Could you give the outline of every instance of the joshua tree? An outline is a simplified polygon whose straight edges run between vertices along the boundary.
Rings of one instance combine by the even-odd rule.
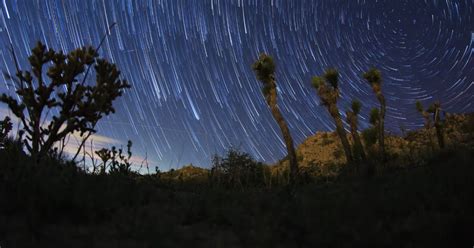
[[[432,139],[431,133],[432,123],[430,116],[430,112],[429,114],[426,110],[425,111],[421,102],[417,101],[416,104],[416,108],[418,112],[422,115],[425,123],[424,122],[424,126],[428,134],[428,137],[431,148],[434,149],[434,145]]]
[[[327,69],[322,77],[313,77],[312,82],[313,86],[317,91],[322,103],[327,109],[330,114],[333,118],[335,122],[336,127],[336,131],[341,140],[342,145],[346,156],[347,162],[353,162],[350,146],[344,129],[342,120],[337,105],[337,101],[340,96],[339,91],[338,85],[339,77],[337,70],[333,69]]]
[[[102,117],[114,112],[113,101],[122,94],[125,89],[130,87],[126,80],[119,80],[120,72],[116,66],[103,59],[98,58],[97,49],[90,47],[79,48],[67,54],[49,49],[47,50],[45,45],[38,43],[36,47],[32,49],[32,54],[29,58],[31,70],[21,71],[14,55],[15,63],[17,69],[16,78],[6,75],[16,83],[16,93],[20,100],[19,103],[15,97],[4,94],[0,97],[0,101],[7,104],[15,116],[19,118],[26,136],[23,142],[30,153],[37,161],[42,157],[50,153],[56,142],[61,141],[74,132],[79,132],[81,136],[86,137],[95,132],[95,125]],[[87,83],[87,75],[93,65],[96,75],[95,84]],[[44,66],[48,67],[46,72]]]
[[[416,108],[419,113],[422,114],[423,118],[425,122],[424,126],[425,126],[426,129],[430,129],[432,125],[430,118],[430,116],[428,112],[424,110],[423,106],[421,102],[417,101],[416,104]]]
[[[254,63],[252,67],[256,74],[257,79],[262,82],[263,86],[262,92],[274,118],[279,126],[283,136],[287,149],[290,167],[290,184],[295,184],[298,171],[298,164],[295,150],[292,137],[287,124],[277,104],[277,94],[275,76],[275,64],[272,58],[265,54],[261,54],[258,60]]]
[[[433,103],[427,111],[433,114],[433,119],[437,135],[438,143],[441,149],[443,149],[445,144],[444,141],[443,122],[442,124],[441,117],[441,105],[439,101]]]
[[[418,111],[422,114],[425,121],[425,129],[430,130],[434,122],[434,128],[435,126],[439,146],[441,149],[444,148],[445,143],[444,143],[443,122],[442,124],[440,113],[441,115],[441,105],[439,101],[437,101],[431,105],[429,107],[426,111],[423,107],[421,103],[422,102],[417,101],[416,103],[416,107]],[[432,115],[432,119],[431,121],[430,114]],[[430,139],[431,141],[431,137],[430,135]]]
[[[369,128],[364,130],[362,134],[363,136],[366,147],[368,150],[372,150],[370,148],[377,142],[378,138],[379,118],[380,118],[379,109],[377,108],[372,108],[369,117],[369,122],[372,126]]]
[[[380,71],[372,67],[370,70],[363,74],[363,76],[368,82],[371,85],[372,89],[376,96],[380,104],[380,108],[378,122],[378,139],[380,148],[383,158],[385,158],[385,154],[384,133],[384,122],[386,110],[386,101],[381,89],[382,83],[382,76]]]
[[[350,125],[351,130],[351,134],[353,138],[354,142],[354,155],[355,159],[357,159],[366,160],[366,156],[358,131],[358,116],[360,112],[361,107],[361,103],[357,100],[353,100],[351,106],[351,110],[346,111],[347,120]]]

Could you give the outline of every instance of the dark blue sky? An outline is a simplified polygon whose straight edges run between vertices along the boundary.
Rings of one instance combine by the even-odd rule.
[[[54,49],[67,51],[80,46],[97,45],[111,23],[117,23],[99,53],[116,64],[134,87],[115,103],[117,113],[100,121],[98,133],[124,145],[128,139],[133,140],[135,153],[139,156],[147,154],[153,165],[157,165],[162,169],[175,168],[191,162],[198,165],[207,166],[213,153],[220,153],[231,145],[239,147],[261,161],[274,162],[286,155],[278,127],[272,118],[260,90],[261,85],[255,78],[251,65],[261,51],[274,55],[277,65],[277,83],[279,87],[279,105],[288,121],[297,144],[317,131],[333,130],[334,125],[310,85],[311,77],[322,73],[324,68],[332,66],[340,69],[342,96],[339,106],[344,111],[353,97],[363,101],[363,117],[367,116],[369,109],[377,103],[367,83],[362,80],[361,74],[371,66],[380,68],[384,76],[384,92],[388,100],[387,126],[390,131],[397,132],[401,124],[412,129],[423,124],[414,107],[416,99],[426,104],[439,99],[447,111],[471,113],[474,109],[474,0],[365,0],[289,0],[285,1],[273,0],[188,0],[135,1],[83,0],[52,1],[48,0],[2,0],[0,15],[0,71],[14,71],[12,57],[7,49],[11,41],[24,69],[30,49],[38,39]],[[6,79],[0,76],[0,92],[13,92]],[[362,127],[367,127],[367,121],[362,119]]]

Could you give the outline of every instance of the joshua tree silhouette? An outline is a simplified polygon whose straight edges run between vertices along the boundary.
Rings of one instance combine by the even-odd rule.
[[[323,105],[325,106],[335,122],[336,127],[336,131],[341,140],[342,145],[345,153],[346,158],[349,163],[353,161],[353,158],[351,152],[350,145],[347,138],[346,133],[344,129],[342,120],[337,105],[337,101],[340,96],[338,85],[339,81],[339,74],[337,70],[333,69],[327,69],[322,77],[313,77],[312,82],[313,86],[317,91]]]
[[[421,113],[425,121],[425,127],[429,132],[433,126],[433,122],[436,130],[436,133],[439,147],[442,149],[445,145],[444,138],[444,132],[443,127],[444,127],[443,123],[441,119],[441,105],[439,101],[437,101],[429,106],[427,110],[424,110],[423,105],[418,100],[416,103],[416,107],[417,111]],[[431,113],[432,117],[430,119],[430,115]],[[431,140],[431,135],[430,137],[430,142]]]
[[[35,160],[39,161],[43,156],[51,154],[55,143],[64,139],[73,132],[80,132],[80,136],[86,136],[96,132],[95,127],[96,123],[104,116],[114,112],[113,101],[122,94],[125,89],[130,87],[126,80],[119,80],[120,72],[116,66],[103,59],[98,58],[97,49],[90,47],[79,48],[67,54],[48,49],[40,42],[32,50],[32,55],[28,58],[31,66],[31,71],[21,71],[15,56],[15,64],[17,69],[16,78],[6,75],[16,83],[16,93],[20,99],[19,103],[14,97],[4,94],[0,97],[0,101],[6,103],[13,113],[21,122],[23,131],[27,134],[25,138],[21,138],[27,149]],[[87,75],[91,66],[95,69],[96,75],[95,84],[86,83]],[[48,71],[43,70],[45,66],[49,66]],[[45,74],[50,80],[45,80]]]
[[[441,149],[443,149],[445,145],[444,138],[444,132],[443,128],[444,126],[441,120],[441,105],[439,101],[436,101],[436,102],[432,104],[428,110],[428,112],[429,112],[433,114],[433,119],[437,135],[438,143]]]
[[[351,134],[354,141],[354,159],[361,160],[366,160],[366,154],[360,138],[360,136],[358,132],[358,116],[360,112],[361,107],[361,103],[357,100],[353,100],[351,106],[351,110],[346,111],[346,114],[347,120],[350,125]]]
[[[254,63],[252,67],[256,74],[257,79],[262,82],[263,86],[262,92],[274,118],[279,126],[283,136],[287,149],[290,166],[290,184],[295,184],[298,172],[298,164],[296,154],[292,137],[287,124],[277,104],[277,93],[275,77],[275,64],[272,58],[265,54],[261,54],[258,60]]]
[[[378,132],[378,139],[381,153],[383,158],[386,158],[385,150],[384,133],[384,122],[386,110],[386,101],[381,89],[382,83],[382,76],[380,71],[372,67],[370,70],[363,74],[363,76],[371,86],[373,91],[375,94],[380,104],[380,108],[378,120],[378,126],[377,130]]]
[[[424,127],[426,130],[428,134],[429,145],[430,145],[432,150],[436,149],[435,148],[434,142],[433,142],[431,133],[431,129],[433,125],[431,120],[430,115],[427,111],[425,111],[423,106],[421,102],[417,101],[416,104],[416,108],[419,113],[423,116],[424,122]]]

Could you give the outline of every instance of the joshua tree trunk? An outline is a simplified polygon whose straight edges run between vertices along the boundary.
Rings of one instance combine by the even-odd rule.
[[[348,163],[352,162],[353,160],[351,152],[350,145],[347,139],[346,133],[344,129],[342,120],[341,119],[340,114],[337,108],[336,104],[330,104],[328,107],[329,112],[333,118],[335,122],[336,127],[336,131],[340,138],[346,157]]]
[[[438,107],[435,111],[434,116],[435,127],[438,141],[439,146],[442,150],[444,147],[444,137],[443,133],[442,126],[440,123],[440,118],[439,114],[440,114],[439,108]]]
[[[427,111],[421,110],[420,111],[424,119],[425,123],[425,125],[424,126],[428,135],[429,144],[432,151],[436,150],[435,149],[435,147],[431,133],[432,124],[431,122],[430,115]]]
[[[277,95],[275,83],[271,81],[271,86],[269,90],[270,91],[266,96],[266,101],[270,108],[273,116],[279,126],[283,136],[285,144],[287,149],[290,167],[290,184],[293,185],[295,184],[298,171],[298,165],[292,137],[291,136],[288,126],[280,110],[277,105]]]
[[[290,185],[295,185],[297,177],[298,171],[298,165],[295,151],[293,141],[287,124],[277,105],[277,95],[275,77],[275,64],[270,56],[263,53],[259,57],[259,58],[252,66],[252,67],[256,74],[258,80],[263,83],[263,87],[262,92],[274,118],[279,126],[283,136],[285,144],[287,149],[290,167]]]
[[[357,115],[352,112],[349,111],[345,114],[347,114],[347,118],[350,125],[351,130],[351,134],[353,138],[354,142],[354,156],[359,156],[362,160],[366,161],[366,154],[360,138],[360,136],[357,129]]]
[[[442,150],[443,149],[445,145],[444,142],[444,138],[440,125],[436,125],[435,128],[436,126],[436,130],[438,141],[439,146]]]
[[[386,104],[385,99],[382,93],[380,88],[378,88],[373,90],[377,93],[376,94],[377,98],[380,103],[380,109],[379,128],[379,135],[378,133],[379,144],[383,159],[387,158],[386,157],[385,149],[384,136],[384,121],[386,110]]]

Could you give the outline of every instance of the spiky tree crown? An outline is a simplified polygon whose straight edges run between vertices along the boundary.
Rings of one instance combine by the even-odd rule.
[[[338,84],[339,74],[337,70],[333,68],[330,68],[325,71],[324,77],[327,83],[332,86],[332,87],[336,89],[338,88]]]
[[[378,122],[379,122],[380,115],[379,113],[379,109],[377,108],[373,108],[370,113],[370,115],[369,122],[373,125],[374,125]]]
[[[272,89],[277,86],[273,83],[275,68],[275,64],[272,57],[263,53],[259,56],[259,59],[251,66],[254,71],[258,80],[259,80],[263,83],[264,87],[262,88],[262,92],[264,96],[268,96]]]
[[[271,80],[273,76],[275,71],[275,67],[276,67],[272,57],[264,53],[262,53],[259,57],[259,58],[252,66],[252,68],[256,74],[258,80],[262,81],[264,84]]]
[[[382,82],[382,77],[381,73],[378,69],[372,68],[371,69],[363,74],[363,77],[372,85],[376,85],[380,86],[380,85]]]
[[[422,113],[424,110],[423,111],[423,106],[421,102],[420,101],[416,101],[416,108],[418,112]]]
[[[434,113],[439,109],[441,108],[441,105],[438,101],[434,103],[429,106],[427,110],[428,113]]]
[[[360,113],[361,107],[362,106],[361,102],[357,100],[353,100],[351,106],[351,108],[354,114],[357,115]]]
[[[334,89],[338,89],[338,84],[339,74],[337,70],[332,68],[328,69],[327,69],[322,77],[320,77],[316,76],[312,78],[312,86],[317,89],[321,88],[320,87],[320,86],[328,84],[332,86]]]
[[[327,69],[323,75],[324,76],[316,76],[312,78],[312,86],[316,89],[321,100],[323,105],[328,106],[337,103],[337,99],[339,98],[338,79],[339,75],[336,69]]]
[[[319,87],[325,83],[323,78],[316,76],[315,75],[312,79],[312,85],[315,89],[319,89]]]

